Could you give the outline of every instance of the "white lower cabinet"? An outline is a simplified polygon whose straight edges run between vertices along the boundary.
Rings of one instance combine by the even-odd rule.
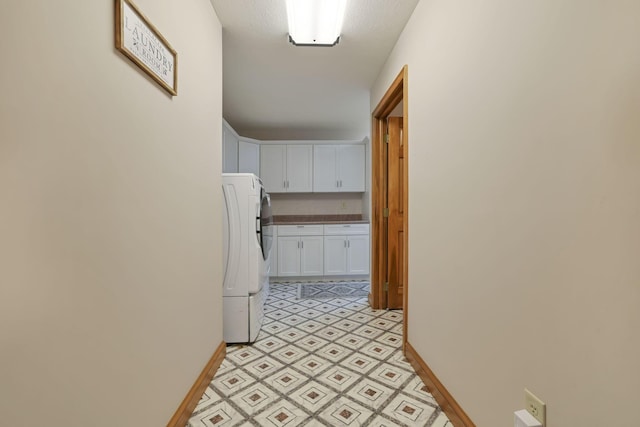
[[[301,268],[300,267],[300,236],[278,236],[278,276],[295,276],[300,275]]]
[[[363,235],[348,236],[347,239],[348,248],[347,257],[347,270],[346,274],[359,275],[370,275],[370,247],[369,234]]]
[[[305,276],[318,276],[323,274],[323,236],[306,236],[300,238],[301,245],[300,258],[300,275]]]
[[[366,225],[366,234],[344,235],[337,234],[324,236],[325,259],[324,270],[324,275],[369,275],[370,262],[368,225]],[[327,227],[334,227],[328,232],[339,233],[348,233],[353,231],[348,228],[340,230],[337,226],[325,226],[325,234],[327,233]],[[362,228],[355,232],[360,232],[364,233],[364,229]]]
[[[272,265],[272,276],[286,277],[291,276],[328,276],[369,275],[370,264],[369,235],[369,224],[327,224],[325,225],[296,225],[278,226],[276,243],[273,249],[277,252],[273,258],[277,265]]]
[[[322,225],[303,225],[299,226],[278,226],[278,276],[282,277],[291,276],[322,276],[324,263],[323,257],[324,253],[323,249],[324,241],[322,234]]]
[[[276,277],[279,275],[278,272],[278,236],[277,232],[278,228],[277,226],[273,226],[273,239],[270,254],[269,260],[270,270],[270,274],[269,272],[270,277]]]
[[[346,237],[342,236],[324,236],[324,275],[333,275],[346,274],[347,270],[347,246]]]

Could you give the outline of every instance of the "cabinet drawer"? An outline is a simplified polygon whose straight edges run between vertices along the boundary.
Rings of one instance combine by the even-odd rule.
[[[360,235],[369,234],[369,224],[324,224],[324,235]]]
[[[323,226],[319,224],[315,225],[282,225],[278,226],[278,236],[293,236],[316,235],[323,235]]]

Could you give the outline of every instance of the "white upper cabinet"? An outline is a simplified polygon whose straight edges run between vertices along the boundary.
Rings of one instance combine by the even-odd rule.
[[[258,141],[247,138],[240,137],[232,127],[223,119],[222,150],[222,173],[253,173],[259,177],[260,157],[260,146]]]
[[[313,192],[365,192],[365,146],[361,144],[355,145],[314,145],[313,186]]]
[[[335,192],[340,191],[338,185],[339,183],[336,156],[336,146],[330,145],[314,145],[314,163],[313,186],[313,192]]]
[[[238,172],[238,147],[239,139],[235,133],[227,123],[223,120],[223,126],[222,157],[223,161],[222,168],[222,173],[233,173]]]
[[[268,193],[352,192],[365,192],[365,144],[347,141],[276,141],[268,143],[238,136],[226,121],[223,121],[223,172],[254,173],[260,177]]]
[[[287,145],[287,192],[312,192],[312,187],[313,149],[311,145]]]
[[[261,146],[260,164],[261,178],[267,192],[273,193],[290,192],[312,192],[313,145],[265,145]]]
[[[338,177],[340,181],[340,191],[349,192],[365,192],[365,145],[345,145],[337,147],[337,153],[336,157],[338,166]]]
[[[261,149],[260,164],[261,178],[267,192],[271,193],[286,192],[286,176],[285,172],[286,158],[286,148],[282,145],[263,145]]]
[[[260,167],[260,146],[256,143],[245,141],[240,138],[238,145],[238,172],[243,173],[252,173],[260,177],[259,169]]]

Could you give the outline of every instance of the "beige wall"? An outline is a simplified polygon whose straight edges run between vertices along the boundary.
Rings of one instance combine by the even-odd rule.
[[[2,2],[0,6],[0,89],[0,296],[0,424],[15,426],[164,426],[222,339],[221,320],[221,212],[220,208],[221,62],[221,26],[208,0],[169,1],[139,0],[135,2],[178,52],[179,96],[171,98],[114,48],[113,1]]]
[[[479,427],[513,426],[513,411],[523,407],[523,387],[528,387],[548,404],[548,427],[637,425],[636,405],[640,395],[640,261],[640,50],[639,1],[465,1],[421,0],[372,90],[372,109],[405,63],[409,68],[409,219],[409,340]]]
[[[348,129],[319,128],[297,127],[292,126],[268,128],[248,128],[240,127],[236,129],[240,135],[249,138],[268,141],[271,140],[362,140],[363,135],[369,135],[370,131],[369,126],[370,120],[367,109],[369,101],[368,97],[362,99],[361,105],[363,113],[362,118],[357,124]],[[304,109],[304,103],[300,106]]]
[[[273,215],[312,215],[325,214],[332,215],[355,214],[363,214],[363,208],[366,203],[363,197],[363,193],[292,193],[290,194],[271,194],[272,208]]]

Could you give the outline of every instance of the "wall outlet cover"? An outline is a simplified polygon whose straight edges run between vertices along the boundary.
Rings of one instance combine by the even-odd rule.
[[[524,409],[518,411],[514,413],[514,427],[542,427],[542,424],[528,412]]]
[[[545,426],[546,420],[546,406],[544,402],[543,402],[529,390],[525,388],[525,409],[536,419],[541,423],[543,427]]]

